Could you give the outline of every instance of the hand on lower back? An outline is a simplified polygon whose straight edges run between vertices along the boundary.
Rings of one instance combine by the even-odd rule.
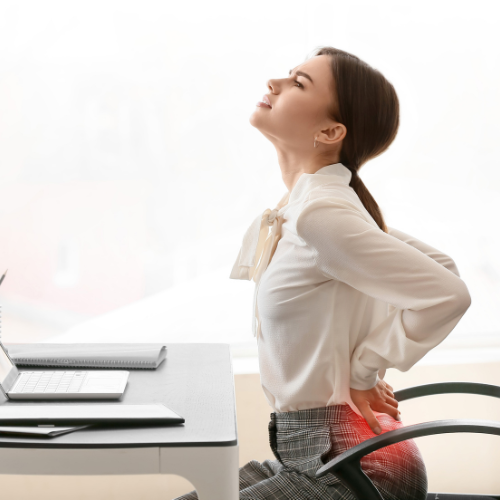
[[[351,388],[350,391],[351,399],[359,410],[375,434],[378,434],[382,431],[380,425],[373,411],[388,414],[397,420],[401,420],[397,401],[394,397],[393,388],[383,380],[381,378],[376,386],[369,390],[358,390]]]

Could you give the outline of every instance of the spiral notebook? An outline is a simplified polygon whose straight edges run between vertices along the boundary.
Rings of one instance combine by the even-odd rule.
[[[95,367],[104,368],[156,369],[166,357],[167,346],[160,343],[135,343],[129,344],[105,343],[83,344],[85,343],[65,344],[35,343],[37,344],[4,344],[9,355],[17,366],[34,367],[44,366],[49,367],[82,368],[90,368]]]

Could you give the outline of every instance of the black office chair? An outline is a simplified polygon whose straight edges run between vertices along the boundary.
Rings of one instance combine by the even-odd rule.
[[[360,463],[362,457],[374,451],[392,444],[418,437],[448,433],[457,433],[461,432],[500,435],[500,423],[496,421],[484,420],[456,419],[449,419],[422,423],[390,431],[365,441],[346,451],[320,468],[316,473],[316,477],[321,477],[331,472],[340,479],[342,483],[352,491],[359,500],[384,500],[380,493],[362,469]],[[399,402],[418,397],[429,395],[451,393],[463,393],[484,395],[500,398],[500,387],[488,384],[465,382],[443,382],[411,387],[394,392],[395,399]],[[500,496],[462,494],[428,493],[427,500],[500,500]]]

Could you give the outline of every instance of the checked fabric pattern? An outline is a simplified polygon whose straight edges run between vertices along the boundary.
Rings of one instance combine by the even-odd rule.
[[[315,475],[316,471],[338,455],[360,443],[375,436],[365,419],[354,412],[348,404],[280,413],[272,413],[269,428],[270,445],[276,460],[266,460],[261,463],[253,459],[239,469],[240,500],[358,500],[332,473],[317,479]],[[377,488],[385,500],[426,500],[428,486],[426,469],[420,451],[414,441],[410,439],[372,452],[361,459],[361,467]],[[403,423],[386,414],[377,414],[383,433],[403,427]],[[174,500],[199,500],[195,490]]]

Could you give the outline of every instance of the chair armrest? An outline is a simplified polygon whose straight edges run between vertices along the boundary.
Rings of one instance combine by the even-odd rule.
[[[384,500],[381,495],[361,467],[360,460],[364,456],[383,447],[413,438],[448,433],[458,433],[462,432],[500,435],[500,423],[496,421],[486,420],[456,419],[449,419],[422,423],[390,431],[364,441],[341,454],[320,468],[316,473],[317,478],[324,476],[328,473],[332,473],[361,500]]]
[[[500,398],[500,387],[495,385],[481,383],[465,382],[443,382],[439,383],[424,384],[399,390],[394,392],[394,397],[398,402],[424,396],[431,395],[449,393],[466,393],[490,396]]]

